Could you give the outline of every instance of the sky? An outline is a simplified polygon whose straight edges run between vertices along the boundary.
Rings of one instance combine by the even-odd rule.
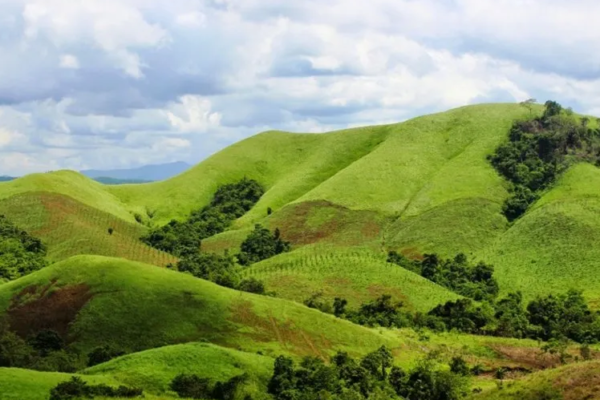
[[[600,2],[593,0],[358,0],[203,0],[0,0],[0,175],[15,175],[59,169],[122,168],[180,160],[195,163],[239,140],[269,129],[315,133],[357,126],[398,122],[420,115],[476,103],[552,99],[581,113],[600,116]]]

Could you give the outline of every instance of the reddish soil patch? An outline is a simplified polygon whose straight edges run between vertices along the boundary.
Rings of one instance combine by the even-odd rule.
[[[366,219],[373,216],[369,211],[354,211],[340,205],[326,201],[320,200],[291,205],[286,207],[279,213],[271,224],[271,228],[280,227],[283,238],[295,245],[305,245],[320,242],[333,242],[340,241],[348,245],[356,245],[377,238],[383,227],[373,218]],[[332,211],[331,217],[317,226],[310,226],[307,222],[314,211],[320,209],[328,209]]]
[[[343,287],[347,287],[353,284],[352,280],[342,277],[329,277],[324,280],[324,283],[327,285]]]
[[[244,334],[249,336],[254,340],[262,342],[271,342],[276,341],[280,343],[281,347],[300,356],[316,356],[325,359],[325,351],[331,347],[331,343],[323,336],[317,337],[312,336],[307,332],[296,325],[293,321],[289,320],[282,322],[276,319],[271,315],[266,318],[261,317],[254,313],[251,302],[243,300],[239,300],[231,305],[232,316],[231,318],[232,322],[252,328],[253,332]]]
[[[410,259],[417,260],[423,260],[423,254],[415,247],[408,247],[410,248],[405,248],[401,250],[401,254],[405,256]]]
[[[29,286],[13,297],[8,312],[8,316],[11,329],[21,337],[25,337],[45,329],[51,329],[57,332],[63,339],[67,339],[70,325],[75,319],[80,311],[93,296],[88,285],[82,284],[67,286],[50,291],[57,281],[53,281],[45,286]]]
[[[392,295],[392,302],[402,302],[404,307],[408,309],[412,309],[412,306],[407,296],[401,292],[398,288],[392,288],[384,285],[378,284],[373,284],[369,286],[368,285],[367,289],[370,298],[375,299],[387,294]]]

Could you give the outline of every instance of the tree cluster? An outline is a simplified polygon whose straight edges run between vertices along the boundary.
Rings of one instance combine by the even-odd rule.
[[[222,232],[229,227],[232,222],[243,215],[253,207],[263,194],[264,190],[258,182],[245,178],[236,183],[224,185],[218,188],[209,205],[191,213],[187,220],[183,221],[172,220],[166,225],[152,230],[145,236],[140,239],[153,247],[170,253],[180,257],[198,252],[201,240]]]
[[[202,378],[195,374],[179,374],[170,382],[170,388],[182,398],[203,399],[226,400],[233,400],[237,398],[239,393],[242,389],[244,384],[248,381],[248,375],[244,374],[233,377],[227,381],[223,382],[219,381],[214,384],[207,378]],[[247,400],[252,399],[248,395],[244,398]]]
[[[377,400],[392,399],[425,400],[455,400],[465,396],[467,384],[465,377],[435,365],[432,360],[425,360],[412,370],[407,372],[394,365],[394,359],[390,350],[384,346],[358,360],[353,358],[344,352],[339,352],[333,356],[328,364],[319,358],[305,357],[297,367],[291,358],[280,356],[276,359],[273,374],[268,385],[268,391],[277,400],[315,400],[319,399],[344,400],[360,400],[364,399]]]
[[[467,299],[462,299],[437,306],[421,319],[420,323],[431,328],[439,328],[439,321],[443,322],[444,329],[455,329],[462,332],[521,338],[529,338],[547,341],[566,339],[581,343],[600,343],[600,313],[590,310],[580,291],[571,290],[566,293],[557,295],[540,296],[529,302],[526,309],[523,305],[523,300],[520,292],[509,294],[504,298],[495,303],[485,303],[478,305]]]
[[[260,294],[264,294],[265,291],[264,284],[260,281],[254,278],[241,279],[239,272],[241,268],[235,262],[233,257],[227,255],[223,256],[211,253],[198,252],[190,254],[179,260],[174,268],[181,272],[185,272],[199,278],[211,281],[219,285],[243,291]]]
[[[241,245],[241,250],[237,257],[238,261],[241,265],[249,265],[272,257],[279,254],[290,251],[291,247],[290,243],[282,239],[278,227],[273,233],[268,229],[263,227],[258,223],[255,228],[243,242]]]
[[[73,349],[68,348],[59,334],[52,330],[42,330],[24,339],[11,331],[8,323],[4,320],[0,320],[0,367],[7,367],[24,368],[45,371],[73,372],[108,361],[113,358],[123,355],[125,353],[106,346],[98,347],[87,355],[80,353]]]
[[[30,235],[16,226],[4,216],[0,214],[0,283],[4,280],[13,280],[45,267],[46,246],[38,239]]]
[[[480,262],[475,265],[470,265],[465,255],[461,253],[457,255],[452,259],[442,259],[435,254],[425,254],[422,260],[411,260],[393,250],[388,253],[388,262],[396,264],[419,274],[424,277],[463,296],[471,298],[478,301],[487,300],[492,300],[498,295],[499,287],[495,278],[493,277],[494,267],[490,265]]]
[[[436,331],[449,331],[454,330],[466,333],[506,337],[539,339],[546,341],[566,339],[581,343],[600,343],[600,312],[591,311],[580,292],[571,290],[563,294],[538,297],[531,301],[525,308],[521,292],[511,293],[496,302],[491,301],[475,302],[469,298],[464,298],[438,305],[426,313],[418,312],[414,313],[403,309],[403,303],[393,301],[391,295],[383,295],[373,301],[364,303],[356,310],[346,310],[346,299],[335,298],[332,306],[321,299],[321,294],[317,293],[306,300],[304,304],[358,324],[372,327],[376,326],[402,328],[406,327],[427,328]]]
[[[529,120],[514,122],[509,135],[509,142],[499,146],[489,159],[497,171],[511,183],[511,195],[504,204],[503,211],[508,220],[512,221],[524,214],[528,207],[539,198],[541,192],[552,184],[560,173],[572,163],[582,161],[598,164],[600,157],[600,130],[588,128],[588,118],[577,119],[570,110],[564,110],[561,105],[553,101],[546,101],[543,115]]]
[[[84,381],[79,377],[73,376],[71,380],[60,383],[50,391],[50,400],[61,400],[86,399],[91,399],[95,397],[112,398],[131,398],[143,396],[143,390],[139,388],[120,386],[116,388],[103,384],[95,385],[91,385]]]

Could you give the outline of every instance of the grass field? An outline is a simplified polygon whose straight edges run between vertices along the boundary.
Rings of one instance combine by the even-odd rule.
[[[223,382],[235,376],[246,373],[250,376],[244,392],[256,399],[266,398],[266,387],[272,372],[274,359],[256,354],[242,352],[205,343],[189,343],[162,347],[128,355],[88,369],[82,373],[92,375],[102,375],[131,386],[142,387],[149,393],[156,395],[177,395],[169,390],[169,385],[173,378],[179,374],[195,374],[210,379],[213,383],[219,381]]]
[[[594,361],[574,363],[554,369],[538,372],[517,381],[508,380],[504,384],[502,389],[492,387],[478,395],[473,397],[474,399],[497,400],[524,400],[553,399],[557,397],[544,397],[540,394],[541,390],[550,388],[551,392],[560,393],[563,400],[595,400],[600,398],[600,361]]]
[[[273,356],[283,353],[298,357],[309,354],[325,358],[340,348],[360,356],[384,344],[392,348],[400,365],[409,366],[431,351],[439,351],[446,360],[457,354],[491,368],[506,365],[536,370],[557,367],[557,360],[541,355],[537,342],[449,334],[427,334],[427,338],[411,330],[367,329],[297,304],[319,291],[326,300],[344,296],[353,307],[387,293],[412,310],[424,311],[458,296],[414,274],[385,262],[387,250],[397,250],[415,259],[431,251],[449,258],[462,251],[471,258],[493,264],[503,293],[521,289],[527,300],[537,295],[579,288],[595,308],[600,308],[600,169],[590,164],[573,165],[522,218],[510,225],[500,211],[509,188],[485,158],[504,140],[513,121],[528,116],[528,110],[516,104],[483,104],[422,117],[398,124],[358,128],[318,135],[265,132],[228,147],[175,178],[150,184],[105,186],[69,170],[33,175],[0,184],[0,213],[48,244],[50,267],[15,281],[0,285],[0,309],[6,310],[12,327],[23,336],[41,328],[53,328],[66,337],[71,346],[86,351],[107,343],[134,353],[84,372],[92,379],[143,385],[151,398],[170,398],[166,385],[177,371],[196,371],[218,380],[246,370],[254,373],[249,391],[256,395],[263,390]],[[227,231],[202,241],[203,251],[235,253],[256,222],[281,231],[294,250],[244,269],[244,275],[258,277],[281,298],[259,296],[226,289],[188,275],[156,267],[176,260],[171,256],[148,247],[137,240],[149,227],[136,221],[134,213],[140,214],[145,223],[159,225],[206,205],[219,185],[238,181],[245,176],[259,181],[268,190],[258,203]],[[524,398],[532,387],[551,381],[568,399],[598,396],[594,379],[588,371],[600,371],[597,361],[531,374],[499,392],[490,376],[483,376],[474,383],[486,389],[475,399]],[[0,387],[5,384],[8,398],[40,399],[63,375],[0,368]]]
[[[482,252],[480,256],[495,265],[500,285],[504,292],[511,290],[520,290],[529,297],[539,294],[565,291],[571,288],[583,290],[585,295],[596,308],[600,307],[600,253],[597,244],[600,240],[600,170],[593,166],[585,164],[580,164],[573,167],[557,182],[556,186],[544,195],[533,209],[494,242],[489,248]]]
[[[370,330],[285,300],[234,291],[185,274],[130,261],[96,256],[76,256],[15,281],[0,286],[0,309],[7,309],[11,327],[21,334],[26,335],[39,329],[49,328],[63,334],[73,346],[87,352],[100,345],[108,343],[129,352],[142,350],[170,344],[203,340],[228,347],[274,354],[279,353],[325,355],[337,349],[360,352],[391,342]]]
[[[88,254],[127,258],[133,260],[163,266],[176,261],[175,257],[167,253],[159,251],[144,244],[139,239],[148,229],[137,223],[127,222],[111,214],[89,206],[63,195],[45,192],[25,193],[0,200],[0,214],[4,214],[17,225],[43,241],[48,247],[48,259],[52,262],[63,260],[75,255]],[[112,235],[108,231],[109,227],[113,229]]]
[[[451,300],[458,299],[457,295],[405,269],[386,262],[386,254],[374,252],[368,249],[355,249],[351,250],[322,245],[307,247],[263,261],[252,266],[245,271],[245,276],[252,276],[262,280],[266,283],[267,290],[276,292],[277,296],[294,300],[301,303],[313,294],[322,292],[322,299],[332,303],[335,296],[347,299],[350,307],[357,308],[360,304],[374,299],[384,294],[391,294],[394,300],[403,302],[407,309],[425,312],[439,304]]]
[[[52,372],[42,372],[13,368],[4,368],[0,367],[0,399],[5,400],[47,400],[51,389],[61,382],[69,380],[73,374],[58,373]],[[110,378],[103,376],[89,376],[77,375],[90,384],[107,384],[113,386],[119,386],[118,382]]]

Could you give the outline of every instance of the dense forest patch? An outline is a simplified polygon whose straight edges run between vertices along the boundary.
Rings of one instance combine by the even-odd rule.
[[[25,231],[20,229],[16,226],[4,216],[0,214],[0,281],[16,279],[46,266],[46,262],[44,258],[46,254],[46,246],[38,239],[32,236]]]
[[[167,225],[154,229],[148,234],[142,237],[142,241],[156,248],[178,256],[183,256],[197,252],[200,248],[201,240],[222,232],[229,227],[232,222],[243,215],[253,207],[263,194],[264,190],[257,181],[245,178],[239,182],[219,187],[209,205],[191,213],[187,220],[183,221],[172,220]]]
[[[600,128],[593,129],[589,127],[589,118],[577,119],[569,109],[565,110],[562,106],[554,101],[546,101],[543,115],[529,120],[514,122],[509,134],[509,142],[498,147],[493,155],[489,155],[489,160],[499,173],[511,183],[510,191],[512,195],[504,202],[503,211],[508,220],[512,221],[524,214],[528,207],[540,197],[541,192],[550,186],[562,172],[575,162],[589,162],[597,165],[600,161]]]

